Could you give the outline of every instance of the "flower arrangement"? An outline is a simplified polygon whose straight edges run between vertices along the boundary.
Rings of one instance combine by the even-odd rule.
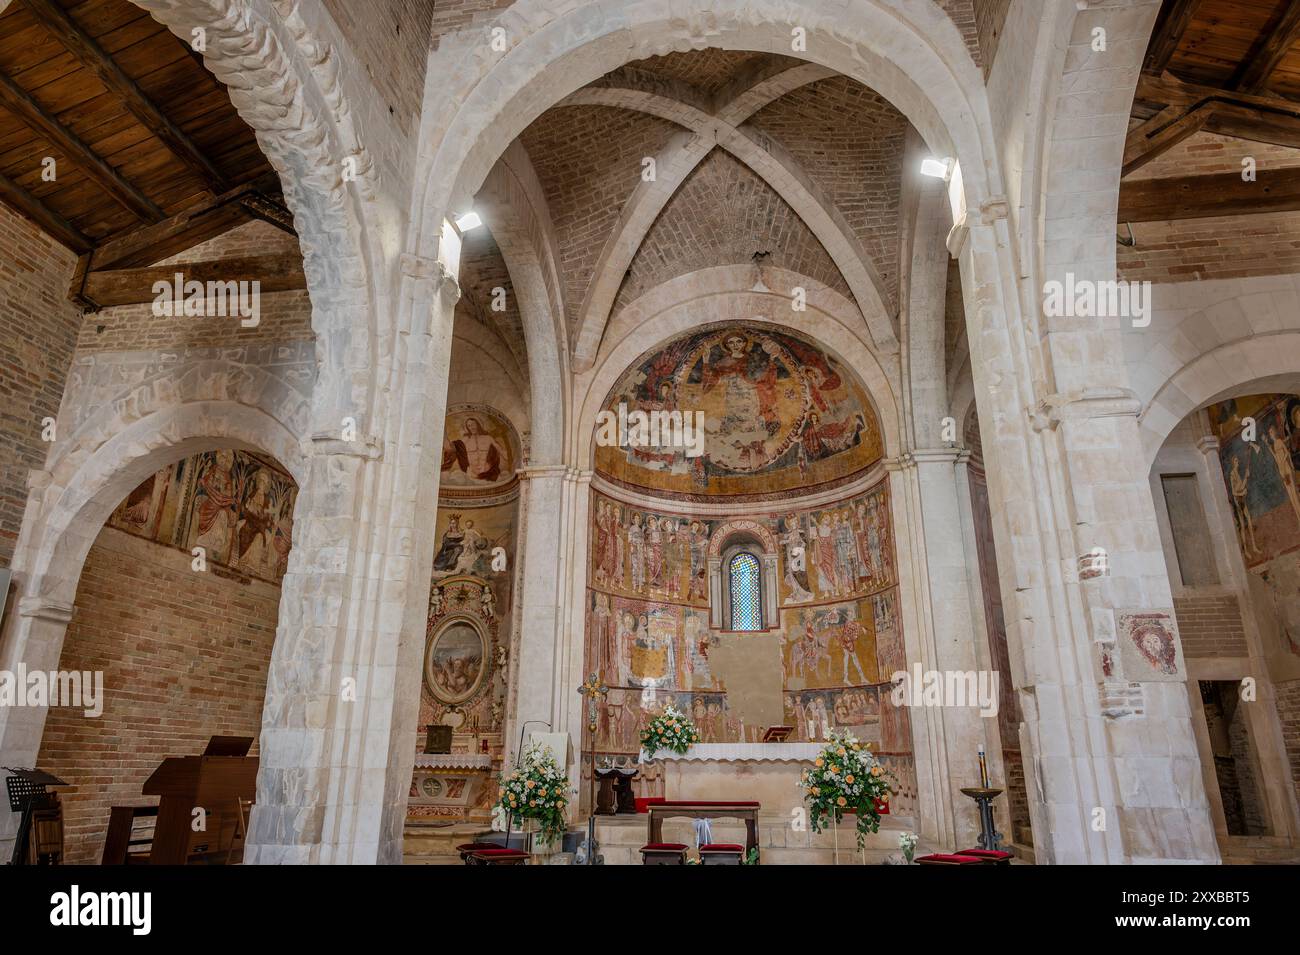
[[[833,733],[811,769],[803,771],[800,784],[809,807],[810,824],[814,832],[820,832],[830,824],[837,824],[847,812],[855,812],[857,816],[857,842],[859,850],[864,846],[866,833],[878,832],[880,819],[878,804],[887,802],[891,792],[888,781],[892,777],[879,763],[874,755],[852,735]]]
[[[500,777],[499,799],[495,807],[503,814],[520,819],[530,819],[538,821],[544,841],[552,841],[567,829],[566,812],[568,801],[569,779],[548,746],[535,743],[525,748],[517,766],[510,774]]]
[[[665,749],[678,754],[684,754],[692,744],[700,742],[701,737],[695,724],[684,714],[675,708],[671,703],[667,703],[662,712],[651,721],[640,734],[640,741],[647,758],[652,758],[658,750]]]
[[[919,840],[917,835],[913,832],[909,831],[905,831],[899,835],[899,846],[903,853],[907,864],[912,864],[914,855]]]

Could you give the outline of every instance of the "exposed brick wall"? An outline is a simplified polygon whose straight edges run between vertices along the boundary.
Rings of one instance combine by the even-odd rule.
[[[982,65],[983,61],[978,24],[973,0],[935,0],[948,15],[961,34],[969,53],[977,65]]]
[[[781,144],[838,209],[870,255],[887,291],[887,306],[897,307],[899,201],[905,136],[908,125],[906,118],[875,92],[846,77],[834,77],[796,89],[759,111],[750,123]]]
[[[700,164],[669,203],[647,235],[628,272],[615,303],[615,313],[649,289],[673,277],[707,267],[750,263],[756,252],[770,252],[765,263],[803,273],[851,298],[847,285],[823,246],[797,215],[762,179],[721,149],[714,149]]]
[[[1174,597],[1175,614],[1185,656],[1202,658],[1211,657],[1245,657],[1248,653],[1241,613],[1237,595],[1191,595]]]
[[[201,347],[312,340],[311,305],[307,290],[261,293],[259,325],[245,328],[238,317],[153,316],[151,303],[107,308],[86,317],[77,342],[78,355],[92,352]],[[262,221],[253,221],[159,263],[179,265],[190,262],[257,255],[300,254],[297,239]]]
[[[499,13],[512,5],[515,0],[437,0],[434,8],[430,29],[432,37],[432,48],[437,49],[443,37],[476,25],[483,25],[496,18]],[[343,3],[347,0],[334,0],[335,3]]]
[[[1117,246],[1117,263],[1122,277],[1133,281],[1176,282],[1294,273],[1300,265],[1300,212],[1284,212],[1245,216],[1208,218],[1133,224],[1137,247]],[[1257,165],[1257,183],[1266,184],[1269,170],[1300,167],[1300,149],[1245,141],[1203,132],[1196,134],[1130,175],[1132,181],[1242,172],[1242,158],[1253,157]]]
[[[689,85],[695,88],[707,98],[715,96],[739,75],[746,71],[757,69],[762,61],[776,59],[775,55],[750,51],[736,51],[708,48],[702,50],[667,54],[631,62],[592,84],[598,86],[621,81],[643,82],[646,75]],[[793,65],[801,61],[789,58]]]
[[[41,438],[43,419],[57,416],[81,320],[80,311],[66,299],[77,258],[22,217],[0,204],[0,566],[10,566],[26,503],[28,471],[43,467],[49,447]]]
[[[52,708],[48,717],[37,764],[73,784],[64,794],[66,862],[99,863],[111,805],[150,805],[157,800],[141,795],[141,785],[166,756],[199,755],[213,734],[258,736],[266,679],[277,619],[280,588],[266,582],[192,572],[188,554],[105,527],[87,557],[60,661],[60,670],[103,671],[105,704],[101,718],[87,719],[80,709]]]
[[[1275,684],[1274,689],[1278,714],[1282,729],[1284,743],[1291,771],[1291,777],[1298,797],[1300,797],[1300,679],[1288,682]]]
[[[1193,219],[1176,222],[1141,223],[1133,226],[1138,242],[1135,248],[1117,247],[1117,261],[1121,277],[1131,281],[1174,282],[1294,273],[1300,270],[1300,212],[1282,212],[1248,216]]]
[[[459,279],[462,295],[456,307],[458,319],[465,314],[495,330],[514,356],[520,367],[527,369],[526,343],[521,314],[507,267],[489,227],[474,229],[465,235],[461,254]],[[499,311],[493,309],[496,287],[504,290],[504,308]]]
[[[617,221],[627,199],[641,180],[644,157],[656,157],[679,126],[649,115],[607,107],[564,107],[548,110],[523,133],[521,137],[545,193],[558,244],[569,325],[573,327],[600,254]]]
[[[373,3],[358,3],[353,0],[324,0],[324,5],[350,43],[351,52],[364,68],[403,132],[409,135],[413,130],[420,111],[434,8],[459,5],[438,0],[385,0],[380,10]]]
[[[972,0],[972,8],[976,30],[979,53],[979,61],[983,67],[986,80],[992,68],[1004,24],[1011,5],[1011,0]]]

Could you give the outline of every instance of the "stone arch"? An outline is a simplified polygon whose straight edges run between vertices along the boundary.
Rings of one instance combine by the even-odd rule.
[[[708,556],[708,576],[710,592],[710,621],[713,629],[729,629],[726,625],[730,620],[731,604],[726,577],[730,560],[740,551],[758,551],[754,556],[759,560],[761,568],[760,592],[762,603],[763,630],[779,626],[777,550],[776,541],[770,530],[757,521],[746,518],[737,518],[725,522],[716,529],[710,540]]]
[[[888,370],[860,335],[864,330],[857,309],[840,294],[807,277],[783,269],[763,268],[762,279],[767,291],[756,291],[753,266],[718,266],[678,276],[650,290],[623,309],[610,326],[592,370],[576,378],[575,407],[581,407],[573,432],[576,461],[592,461],[594,452],[594,430],[581,424],[596,422],[596,416],[619,377],[638,357],[658,344],[699,325],[730,320],[767,322],[812,338],[851,368],[862,382],[880,426],[886,457],[898,454],[902,447],[895,370]],[[807,289],[807,312],[793,312],[790,307],[791,291],[796,285]]]
[[[354,417],[363,431],[373,428],[384,389],[379,384],[347,374],[350,366],[378,367],[390,330],[380,327],[382,311],[372,306],[376,298],[373,263],[382,256],[366,223],[381,186],[374,160],[364,147],[345,92],[336,54],[308,23],[298,2],[270,4],[264,0],[131,0],[187,43],[196,28],[205,31],[204,61],[227,90],[241,118],[255,131],[260,147],[279,176],[303,254],[317,347],[318,385],[322,391],[313,410],[320,429],[335,429],[342,416]],[[345,181],[344,164],[354,173]]]
[[[1145,460],[1148,470],[1153,466],[1159,450],[1175,427],[1192,412],[1226,398],[1265,391],[1300,391],[1300,331],[1290,330],[1224,343],[1194,358],[1168,377],[1139,417]]]
[[[24,597],[71,603],[85,552],[116,504],[151,473],[206,447],[232,447],[259,450],[277,457],[302,487],[308,475],[302,442],[309,422],[308,399],[260,369],[216,361],[198,363],[179,373],[156,375],[110,401],[71,434],[66,445],[52,454],[47,471],[38,472],[26,522],[15,553],[14,568],[20,579]]]
[[[512,45],[503,54],[483,54],[488,45],[472,43],[450,53],[444,82],[422,116],[421,164],[416,181],[426,184],[416,206],[411,245],[427,256],[433,253],[443,218],[468,204],[496,160],[527,125],[554,103],[628,61],[678,50],[712,47],[734,50],[766,50],[791,55],[790,30],[778,25],[771,12],[748,0],[719,0],[707,9],[687,13],[655,0],[598,0],[594,3],[520,0],[494,21]],[[813,0],[794,0],[778,8],[785,21],[806,31],[807,50],[798,56],[861,81],[885,97],[916,126],[934,152],[958,158],[964,171],[963,182],[971,208],[998,191],[982,76],[946,12],[928,0],[867,0],[834,9]]]

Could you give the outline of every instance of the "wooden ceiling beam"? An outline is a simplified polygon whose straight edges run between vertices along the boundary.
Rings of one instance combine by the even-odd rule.
[[[1126,181],[1121,184],[1118,216],[1119,222],[1149,222],[1292,211],[1300,210],[1300,168],[1260,171],[1257,181],[1243,181],[1239,173],[1234,173]]]
[[[1185,82],[1167,73],[1158,77],[1145,75],[1140,77],[1135,97],[1134,115],[1144,115],[1151,107],[1143,104],[1156,104],[1158,112],[1129,133],[1125,151],[1125,174],[1155,157],[1142,149],[1138,138],[1150,144],[1158,136],[1179,142],[1179,134],[1190,125],[1223,135],[1254,141],[1289,146],[1300,146],[1300,103],[1278,97],[1226,90]],[[1183,127],[1165,129],[1188,117]]]
[[[102,242],[94,251],[89,267],[91,271],[119,268],[147,266],[216,237],[254,217],[244,206],[245,202],[278,188],[278,182],[273,174],[267,174],[253,181],[229,190],[219,196],[197,204],[165,219]]]
[[[20,120],[37,132],[78,167],[85,174],[134,215],[145,221],[157,221],[165,217],[165,213],[135,186],[127,181],[84,142],[63,125],[6,75],[0,73],[0,105],[9,109]]]
[[[1168,7],[1168,12],[1157,27],[1149,45],[1143,68],[1147,72],[1158,74],[1164,71],[1181,41],[1183,35],[1190,24],[1200,0],[1174,0]]]
[[[1248,56],[1235,81],[1234,88],[1243,92],[1254,93],[1264,89],[1273,73],[1291,48],[1300,38],[1300,3],[1289,2],[1278,21],[1264,38],[1264,42]]]
[[[303,289],[307,287],[302,258],[298,255],[269,255],[222,259],[176,265],[89,272],[85,275],[84,296],[99,307],[151,303],[157,298],[153,285],[160,281],[172,283],[177,273],[182,274],[184,281],[215,282],[258,282],[261,293]]]
[[[84,67],[92,72],[107,89],[121,99],[133,116],[162,142],[179,159],[201,178],[213,192],[220,193],[229,188],[228,180],[195,143],[160,110],[157,106],[86,31],[54,0],[21,0],[32,16],[65,46]]]
[[[19,214],[31,220],[59,243],[80,254],[88,252],[93,246],[93,242],[62,216],[51,209],[12,180],[0,173],[0,200]]]
[[[1212,108],[1204,104],[1186,109],[1176,106],[1167,106],[1154,116],[1129,132],[1126,139],[1121,176],[1126,176],[1145,165],[1206,126],[1213,114]]]

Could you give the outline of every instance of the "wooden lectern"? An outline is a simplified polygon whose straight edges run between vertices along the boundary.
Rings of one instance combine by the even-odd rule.
[[[148,857],[149,864],[225,864],[241,862],[249,808],[254,800],[259,759],[246,756],[253,738],[213,737],[203,755],[167,758],[142,786],[142,794],[161,796]],[[103,864],[119,864],[129,861],[143,861],[138,854],[127,860],[134,819],[144,807],[114,807],[105,846]],[[203,809],[204,827],[195,832],[196,809]]]

